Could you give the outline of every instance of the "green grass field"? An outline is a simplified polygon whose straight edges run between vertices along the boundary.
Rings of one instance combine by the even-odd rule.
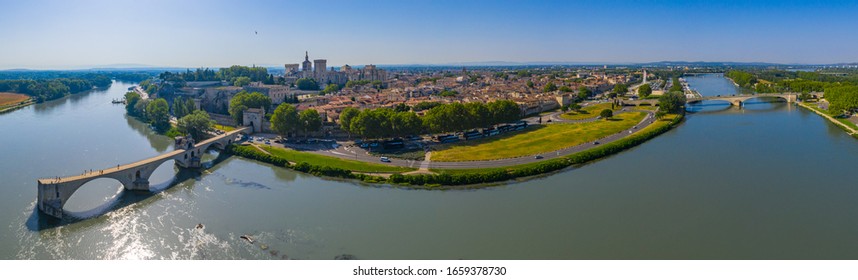
[[[594,118],[598,116],[602,110],[607,109],[611,109],[611,103],[603,103],[594,105],[584,107],[580,110],[576,112],[571,111],[560,115],[561,118],[571,120],[580,120]]]
[[[429,170],[437,173],[460,174],[475,173],[493,171],[510,170],[514,170],[538,165],[544,163],[540,161],[521,165],[509,166],[505,167],[487,168],[465,169],[431,169]],[[639,134],[645,133],[649,131],[657,129],[664,126],[670,125],[671,121],[675,119],[679,115],[675,114],[667,114],[663,119],[634,133]],[[432,159],[435,159],[434,152]]]
[[[617,115],[610,120],[603,120],[585,123],[569,123],[535,126],[518,133],[477,140],[438,146],[432,154],[432,161],[460,161],[491,160],[524,156],[550,152],[596,140],[629,128],[635,125],[645,117],[647,113],[639,112],[625,112]]]
[[[275,156],[284,158],[291,162],[306,162],[313,165],[327,166],[340,168],[358,172],[396,173],[417,170],[414,168],[410,168],[363,162],[359,161],[342,159],[335,157],[320,155],[312,153],[274,147],[268,146],[260,146],[261,148]]]

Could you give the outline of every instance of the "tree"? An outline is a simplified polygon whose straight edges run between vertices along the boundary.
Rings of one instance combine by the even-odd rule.
[[[621,96],[625,95],[628,90],[628,86],[624,84],[616,84],[613,88],[611,93],[615,94],[616,97],[616,95]]]
[[[413,112],[398,112],[393,114],[390,122],[392,127],[393,136],[401,137],[409,135],[419,134],[423,129],[423,124],[421,119]]]
[[[423,118],[424,126],[431,131],[436,132],[442,132],[459,131],[468,128],[468,119],[470,115],[466,107],[460,103],[451,103],[435,107],[427,111]]]
[[[392,110],[388,108],[380,108],[376,109],[367,109],[362,111],[350,121],[350,131],[366,138],[379,138],[387,136],[392,132],[391,128],[389,115],[393,114]]]
[[[339,116],[339,121],[341,129],[349,133],[349,138],[352,132],[350,128],[353,118],[359,114],[360,114],[360,110],[356,108],[352,107],[345,107]]]
[[[158,98],[146,105],[146,114],[149,121],[157,130],[167,130],[170,126],[170,122],[169,106],[166,100],[162,98]]]
[[[340,89],[339,85],[335,84],[328,84],[322,91],[323,94],[334,93],[340,90]]]
[[[810,99],[811,99],[812,96],[808,93],[807,92],[803,92],[798,95],[798,99],[802,101],[806,101]]]
[[[299,129],[299,116],[297,111],[295,107],[287,103],[281,103],[274,111],[271,117],[270,121],[271,129],[281,135],[286,135]]]
[[[552,82],[548,82],[543,88],[543,92],[551,92],[557,90],[557,86]]]
[[[248,77],[237,77],[234,82],[234,86],[238,87],[242,87],[247,85],[251,83],[251,79]]]
[[[612,110],[608,109],[605,109],[601,111],[600,114],[601,117],[607,120],[611,118],[613,115],[613,114]]]
[[[575,91],[573,89],[569,87],[564,85],[565,86],[561,86],[558,90],[560,90],[562,92],[571,92]]]
[[[314,109],[310,109],[299,112],[299,127],[304,133],[306,137],[310,131],[314,132],[317,131],[321,128],[322,124],[322,120],[320,114]]]
[[[318,90],[319,88],[318,84],[317,83],[314,79],[310,78],[300,78],[302,79],[298,79],[295,83],[297,87],[301,90]]]
[[[272,102],[270,98],[258,92],[248,93],[245,90],[235,95],[229,102],[229,113],[237,123],[241,123],[244,111],[249,108],[258,108],[267,109],[271,107]]]
[[[582,108],[579,104],[575,103],[570,103],[568,107],[568,110],[575,111],[577,112],[578,111]]]
[[[177,129],[184,134],[189,134],[195,141],[201,141],[204,137],[206,132],[210,130],[215,123],[205,111],[200,110],[196,110],[191,113],[177,120]]]
[[[394,107],[394,111],[397,112],[406,112],[411,110],[410,106],[404,103],[399,103]]]
[[[468,111],[469,117],[465,120],[469,128],[481,128],[489,126],[492,124],[492,113],[486,104],[479,102],[472,102],[467,104],[466,102],[465,107]]]
[[[590,96],[591,94],[591,92],[589,88],[585,86],[579,86],[578,91],[578,98],[579,100],[583,100]]]
[[[445,90],[440,93],[440,96],[445,97],[451,97],[455,96],[459,94],[457,91],[453,90]]]
[[[674,77],[672,80],[672,84],[668,91],[671,92],[682,92],[683,90],[681,83],[678,78]]]
[[[413,110],[417,112],[420,111],[427,110],[440,105],[442,104],[439,102],[435,102],[423,101],[419,103],[414,105]]]
[[[824,96],[826,100],[830,103],[829,107],[829,111],[833,114],[837,115],[858,109],[858,86],[833,86],[825,89]]]
[[[141,99],[134,105],[133,112],[132,116],[133,115],[139,118],[143,121],[148,122],[148,116],[146,113],[146,109],[149,103],[153,102],[152,101],[151,99]]]
[[[686,99],[685,95],[679,92],[669,92],[662,95],[659,99],[659,104],[660,110],[663,110],[668,113],[681,113],[682,107],[686,104]]]
[[[638,89],[638,96],[641,98],[645,98],[652,94],[652,89],[650,85],[648,84],[642,84]]]
[[[655,116],[657,120],[662,120],[667,114],[667,112],[666,112],[660,108],[656,111]]]
[[[534,87],[534,83],[532,81],[528,80],[526,83],[526,85],[528,88],[532,88]]]
[[[491,119],[493,124],[504,123],[508,123],[516,121],[521,118],[521,110],[517,103],[510,100],[498,100],[487,104],[492,116]]]
[[[135,105],[141,100],[141,96],[137,93],[133,91],[130,91],[125,94],[125,104],[126,110],[129,115],[137,115],[137,112],[133,109],[135,109]]]

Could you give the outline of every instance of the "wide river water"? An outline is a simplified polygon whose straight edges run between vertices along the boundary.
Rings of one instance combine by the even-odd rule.
[[[37,177],[63,176],[140,160],[172,149],[172,139],[154,134],[146,125],[124,115],[124,108],[109,101],[120,98],[132,84],[117,82],[110,88],[39,104],[0,116],[0,222],[0,259],[331,259],[346,254],[365,259],[858,259],[858,188],[854,183],[858,141],[811,112],[785,103],[748,102],[742,109],[715,102],[695,107],[681,126],[628,151],[585,165],[541,177],[477,190],[425,191],[320,178],[230,156],[201,172],[179,171],[169,162],[160,167],[152,179],[152,194],[124,192],[118,182],[106,178],[90,182],[74,195],[67,205],[67,218],[56,224],[35,211]],[[691,86],[705,95],[733,95],[737,88],[718,74],[687,78]],[[239,238],[250,234],[256,241],[253,245]]]

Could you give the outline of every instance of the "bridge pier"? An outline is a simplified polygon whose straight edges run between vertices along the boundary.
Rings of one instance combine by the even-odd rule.
[[[149,184],[148,177],[146,178],[139,178],[132,183],[131,187],[124,187],[128,190],[137,191],[149,191]]]

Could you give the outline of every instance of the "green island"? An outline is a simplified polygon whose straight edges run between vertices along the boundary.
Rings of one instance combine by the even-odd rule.
[[[640,122],[647,114],[643,112],[624,112],[609,119],[586,123],[563,123],[543,125],[535,125],[520,133],[505,135],[496,139],[481,139],[464,143],[446,144],[436,147],[432,157],[432,161],[465,161],[490,160],[524,156],[550,152],[590,142],[628,129]]]
[[[388,183],[393,185],[414,188],[442,189],[457,188],[483,188],[485,183],[501,182],[518,178],[529,177],[560,170],[573,165],[582,164],[612,155],[645,142],[671,129],[682,121],[684,115],[678,114],[667,114],[660,120],[628,136],[609,143],[569,155],[545,161],[513,166],[494,168],[470,169],[458,169],[452,170],[446,169],[432,170],[436,174],[413,174],[393,173],[386,177],[355,172],[343,166],[332,166],[331,159],[322,159],[305,155],[298,157],[283,150],[278,151],[271,148],[261,149],[247,145],[231,145],[227,147],[226,152],[235,155],[272,164],[315,175],[359,180],[371,183]],[[290,156],[300,162],[291,165],[289,158]]]

